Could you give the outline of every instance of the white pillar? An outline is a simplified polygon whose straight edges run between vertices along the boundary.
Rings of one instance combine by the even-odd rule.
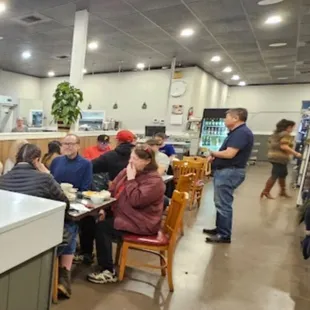
[[[88,28],[89,18],[89,12],[86,10],[76,11],[75,18],[74,29],[72,49],[71,57],[70,78],[70,84],[77,88],[81,89],[83,80],[83,71],[85,64],[85,60],[87,45]],[[78,126],[79,120],[70,128],[75,131],[78,131]]]
[[[88,24],[89,20],[89,12],[86,10],[76,11],[75,18],[73,41],[71,57],[70,79],[70,83],[75,87],[80,88],[82,84],[83,78],[83,68],[84,70],[86,52],[87,44]]]

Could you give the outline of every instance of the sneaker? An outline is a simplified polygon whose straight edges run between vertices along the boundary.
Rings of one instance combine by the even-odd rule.
[[[71,272],[65,268],[59,268],[59,274],[58,287],[58,291],[59,295],[61,295],[67,298],[70,298],[72,293],[71,288]]]
[[[105,271],[91,273],[87,275],[88,281],[89,281],[93,283],[100,284],[112,283],[116,283],[118,280],[118,279],[114,270],[112,274],[112,272],[108,270],[103,270]]]
[[[84,254],[78,254],[74,256],[74,258],[73,263],[76,264],[80,264],[82,263],[88,265],[92,265],[94,262],[94,256],[92,255],[86,254],[82,255]]]

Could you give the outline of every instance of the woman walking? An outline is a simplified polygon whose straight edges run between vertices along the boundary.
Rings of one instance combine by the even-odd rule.
[[[280,186],[280,196],[287,198],[290,198],[286,191],[286,178],[288,174],[287,164],[289,163],[290,157],[292,155],[300,159],[302,155],[293,149],[293,138],[291,135],[295,127],[295,122],[290,120],[283,119],[277,123],[276,128],[273,134],[269,139],[268,144],[269,142],[268,157],[269,161],[272,165],[271,175],[267,181],[265,187],[260,196],[261,198],[265,197],[268,199],[275,199],[269,194],[277,179]]]

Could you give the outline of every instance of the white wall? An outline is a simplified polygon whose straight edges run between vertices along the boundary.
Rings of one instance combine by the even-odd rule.
[[[298,85],[286,85],[264,86],[231,87],[230,87],[225,107],[229,108],[238,107],[248,108],[249,114],[248,126],[256,133],[268,134],[274,130],[276,122],[283,118],[294,120],[295,122],[299,122],[300,118],[301,105],[303,100],[310,100],[310,84],[302,84]]]
[[[32,77],[25,75],[8,72],[0,70],[0,95],[11,96],[13,99],[13,103],[19,104],[18,110],[16,114],[17,115],[28,118],[30,109],[44,109],[41,100],[40,102],[41,94],[41,86],[39,78]],[[7,130],[11,130],[14,120],[11,118],[8,122]]]
[[[122,122],[124,128],[128,128],[134,130],[144,130],[144,126],[152,123],[153,118],[162,119],[166,120],[167,131],[172,132],[181,132],[184,128],[188,109],[193,105],[195,115],[201,118],[203,109],[207,107],[214,107],[219,104],[223,104],[226,98],[228,87],[196,67],[183,69],[183,79],[187,84],[187,91],[182,97],[176,98],[170,98],[167,112],[167,106],[170,74],[170,70],[158,70],[134,72],[129,72],[118,74],[108,74],[86,75],[82,85],[82,90],[84,94],[84,102],[81,109],[86,109],[91,102],[93,110],[105,110],[108,118],[113,118]],[[53,93],[58,83],[69,79],[67,78],[47,78],[41,80],[41,97],[43,101],[45,113],[51,121],[50,111]],[[169,124],[171,108],[173,104],[180,104],[184,105],[184,123],[182,126],[172,125]],[[117,101],[118,105],[118,109],[113,111],[113,105]],[[145,101],[148,107],[145,111],[141,107]]]

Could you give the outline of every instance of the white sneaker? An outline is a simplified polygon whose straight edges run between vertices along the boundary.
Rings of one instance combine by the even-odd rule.
[[[90,282],[98,284],[115,283],[118,281],[115,271],[112,274],[112,272],[108,270],[103,270],[105,271],[90,273],[87,277]]]

